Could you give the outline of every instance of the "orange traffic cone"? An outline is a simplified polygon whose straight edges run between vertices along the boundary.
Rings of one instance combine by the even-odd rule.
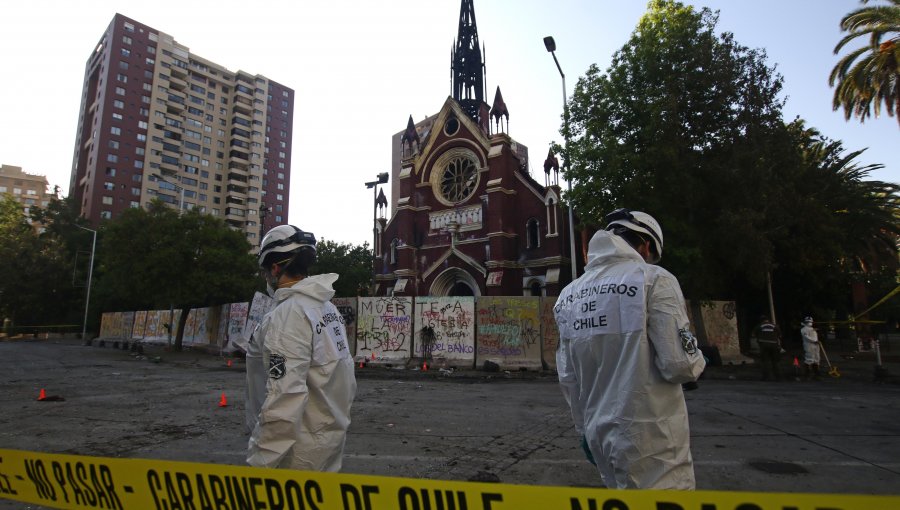
[[[365,366],[363,361],[360,361],[359,364],[359,368],[364,368],[364,366]]]
[[[799,362],[798,357],[795,356],[793,360],[793,366],[795,367],[799,367]]]
[[[46,400],[46,394],[45,389],[42,388],[39,393],[37,400],[40,401]]]
[[[221,407],[227,407],[228,405],[225,393],[223,392],[221,395],[221,397],[218,406]]]
[[[376,359],[375,354],[373,351],[371,354],[371,360],[375,361],[374,360]]]
[[[427,371],[428,370],[428,366],[427,361],[424,361],[423,364],[422,369],[423,371]]]
[[[228,359],[226,365],[226,366],[230,368],[231,366],[232,368],[232,360],[230,359]]]

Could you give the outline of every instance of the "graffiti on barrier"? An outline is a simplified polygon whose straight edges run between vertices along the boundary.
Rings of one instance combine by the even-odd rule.
[[[462,365],[470,365],[474,363],[475,353],[475,345],[474,341],[475,329],[474,297],[417,297],[416,308],[415,355],[419,357],[453,360]],[[430,328],[429,337],[433,331],[433,339],[427,343],[422,339],[423,328]],[[423,345],[428,345],[428,353],[423,349]]]
[[[477,303],[477,355],[476,364],[488,359],[504,368],[539,368],[541,364],[541,344],[540,333],[541,327],[539,317],[540,297],[480,297]]]
[[[372,359],[373,354],[376,361],[404,361],[411,356],[412,314],[412,297],[368,297],[359,298],[356,322],[356,356]]]

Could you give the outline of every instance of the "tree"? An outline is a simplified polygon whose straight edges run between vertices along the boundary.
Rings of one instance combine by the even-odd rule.
[[[883,104],[889,116],[893,116],[896,110],[900,114],[900,0],[886,0],[890,5],[876,5],[860,8],[846,15],[840,22],[841,30],[849,33],[841,39],[833,51],[836,55],[851,42],[867,35],[869,43],[851,51],[840,59],[831,72],[829,78],[829,85],[835,87],[833,110],[843,108],[845,116],[848,120],[854,115],[862,122],[874,112],[875,117],[879,116]],[[869,0],[861,0],[864,5]]]
[[[780,314],[793,317],[817,307],[836,307],[846,301],[850,262],[878,253],[882,262],[897,254],[889,240],[897,231],[897,186],[863,180],[877,165],[861,167],[853,161],[861,152],[849,152],[797,121],[786,124],[782,118],[781,77],[767,64],[765,52],[742,47],[729,32],[716,36],[717,15],[705,8],[698,11],[673,0],[653,0],[627,44],[615,54],[606,74],[593,65],[578,82],[570,104],[569,177],[574,178],[571,199],[584,224],[600,225],[604,214],[621,206],[650,212],[660,221],[666,237],[662,264],[678,276],[687,296],[694,300],[736,299],[749,314],[767,310],[765,290],[769,275],[775,283]]]
[[[722,204],[741,199],[741,188],[733,182],[749,167],[758,167],[761,172],[774,172],[770,161],[761,160],[759,156],[773,151],[770,141],[783,126],[781,119],[781,78],[765,65],[765,53],[739,46],[730,34],[715,35],[717,16],[708,9],[699,10],[668,0],[653,0],[627,44],[615,54],[606,75],[594,64],[578,82],[570,106],[572,139],[569,145],[570,175],[575,180],[571,198],[583,222],[599,225],[605,213],[622,206],[654,213],[665,229],[666,248],[662,263],[688,277],[685,288],[697,296],[715,296],[731,286],[719,277],[734,268],[741,275],[745,269],[708,254],[719,250],[709,235],[718,222],[730,220],[722,217]]]
[[[252,295],[256,280],[256,266],[254,258],[249,254],[250,246],[241,232],[232,229],[219,219],[193,210],[182,214],[167,207],[161,201],[153,201],[148,209],[129,209],[118,218],[105,224],[101,244],[98,288],[108,310],[128,310],[172,307],[182,310],[173,348],[181,350],[184,330],[190,309],[228,302],[245,301]]]
[[[360,246],[321,239],[317,244],[317,261],[311,269],[312,274],[337,273],[340,277],[334,285],[337,297],[351,297],[356,296],[359,288],[368,286],[372,276],[371,255],[367,242]]]

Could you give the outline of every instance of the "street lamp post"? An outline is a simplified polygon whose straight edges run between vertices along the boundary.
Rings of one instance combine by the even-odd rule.
[[[183,210],[184,202],[184,197],[185,189],[181,186],[177,184],[171,182],[167,180],[159,174],[151,174],[151,176],[174,187],[180,191],[179,214],[181,214]]]
[[[376,181],[365,182],[366,188],[373,188],[373,243],[372,248],[373,252],[372,263],[372,290],[374,293],[375,277],[375,260],[377,256],[376,250],[377,238],[377,205],[378,200],[377,195],[377,188],[378,184],[383,184],[388,182],[388,173],[386,172],[378,173]]]
[[[91,290],[92,274],[95,253],[97,232],[98,231],[77,225],[74,225],[78,228],[91,232],[93,235],[92,246],[87,284],[84,318],[82,336],[83,345],[90,345],[90,341],[86,340],[86,328],[88,316],[88,310]]]
[[[264,222],[267,217],[269,212],[270,212],[270,208],[265,205],[265,203],[261,203],[259,210],[260,219],[259,240],[259,245],[261,249],[261,245],[262,239],[265,233],[264,228],[265,230]]]
[[[545,47],[551,54],[562,79],[562,84],[564,115],[564,139],[565,145],[564,152],[563,173],[566,177],[569,198],[568,202],[568,213],[571,267],[572,278],[573,282],[577,277],[573,213],[571,191],[571,177],[566,173],[569,168],[568,162],[569,156],[568,152],[569,138],[569,114],[566,91],[565,76],[555,54],[556,45],[552,36],[548,36],[543,39]]]

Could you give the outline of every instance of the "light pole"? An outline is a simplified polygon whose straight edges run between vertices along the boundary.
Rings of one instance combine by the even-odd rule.
[[[377,238],[377,205],[378,200],[377,195],[377,188],[378,184],[383,184],[388,182],[388,173],[386,172],[378,173],[376,181],[365,182],[366,188],[373,188],[373,243],[372,248],[373,252],[372,265],[372,291],[374,294],[375,276],[375,260],[377,256],[376,250]]]
[[[76,227],[93,233],[92,247],[89,268],[89,272],[88,276],[84,318],[82,336],[83,345],[90,345],[90,341],[86,340],[86,328],[88,316],[88,310],[91,290],[92,272],[94,261],[96,242],[97,231],[95,230],[77,225],[75,225]]]
[[[167,180],[159,174],[151,174],[151,176],[174,187],[180,191],[179,214],[181,214],[183,210],[184,200],[184,195],[185,189],[181,186],[177,184],[171,182]]]
[[[260,221],[259,238],[259,244],[260,250],[262,240],[265,233],[264,228],[265,230],[264,222],[270,212],[270,208],[265,205],[265,203],[261,203],[259,210]]]
[[[571,271],[573,282],[577,277],[577,271],[575,247],[574,232],[574,225],[571,192],[571,177],[567,173],[569,168],[568,161],[569,156],[568,152],[569,138],[569,115],[566,90],[565,76],[555,54],[556,45],[552,36],[548,36],[543,39],[545,47],[551,54],[562,79],[562,84],[564,115],[564,137],[565,147],[563,153],[564,162],[563,163],[564,168],[563,173],[566,177],[568,194],[569,198],[568,202],[568,215],[570,246]]]

